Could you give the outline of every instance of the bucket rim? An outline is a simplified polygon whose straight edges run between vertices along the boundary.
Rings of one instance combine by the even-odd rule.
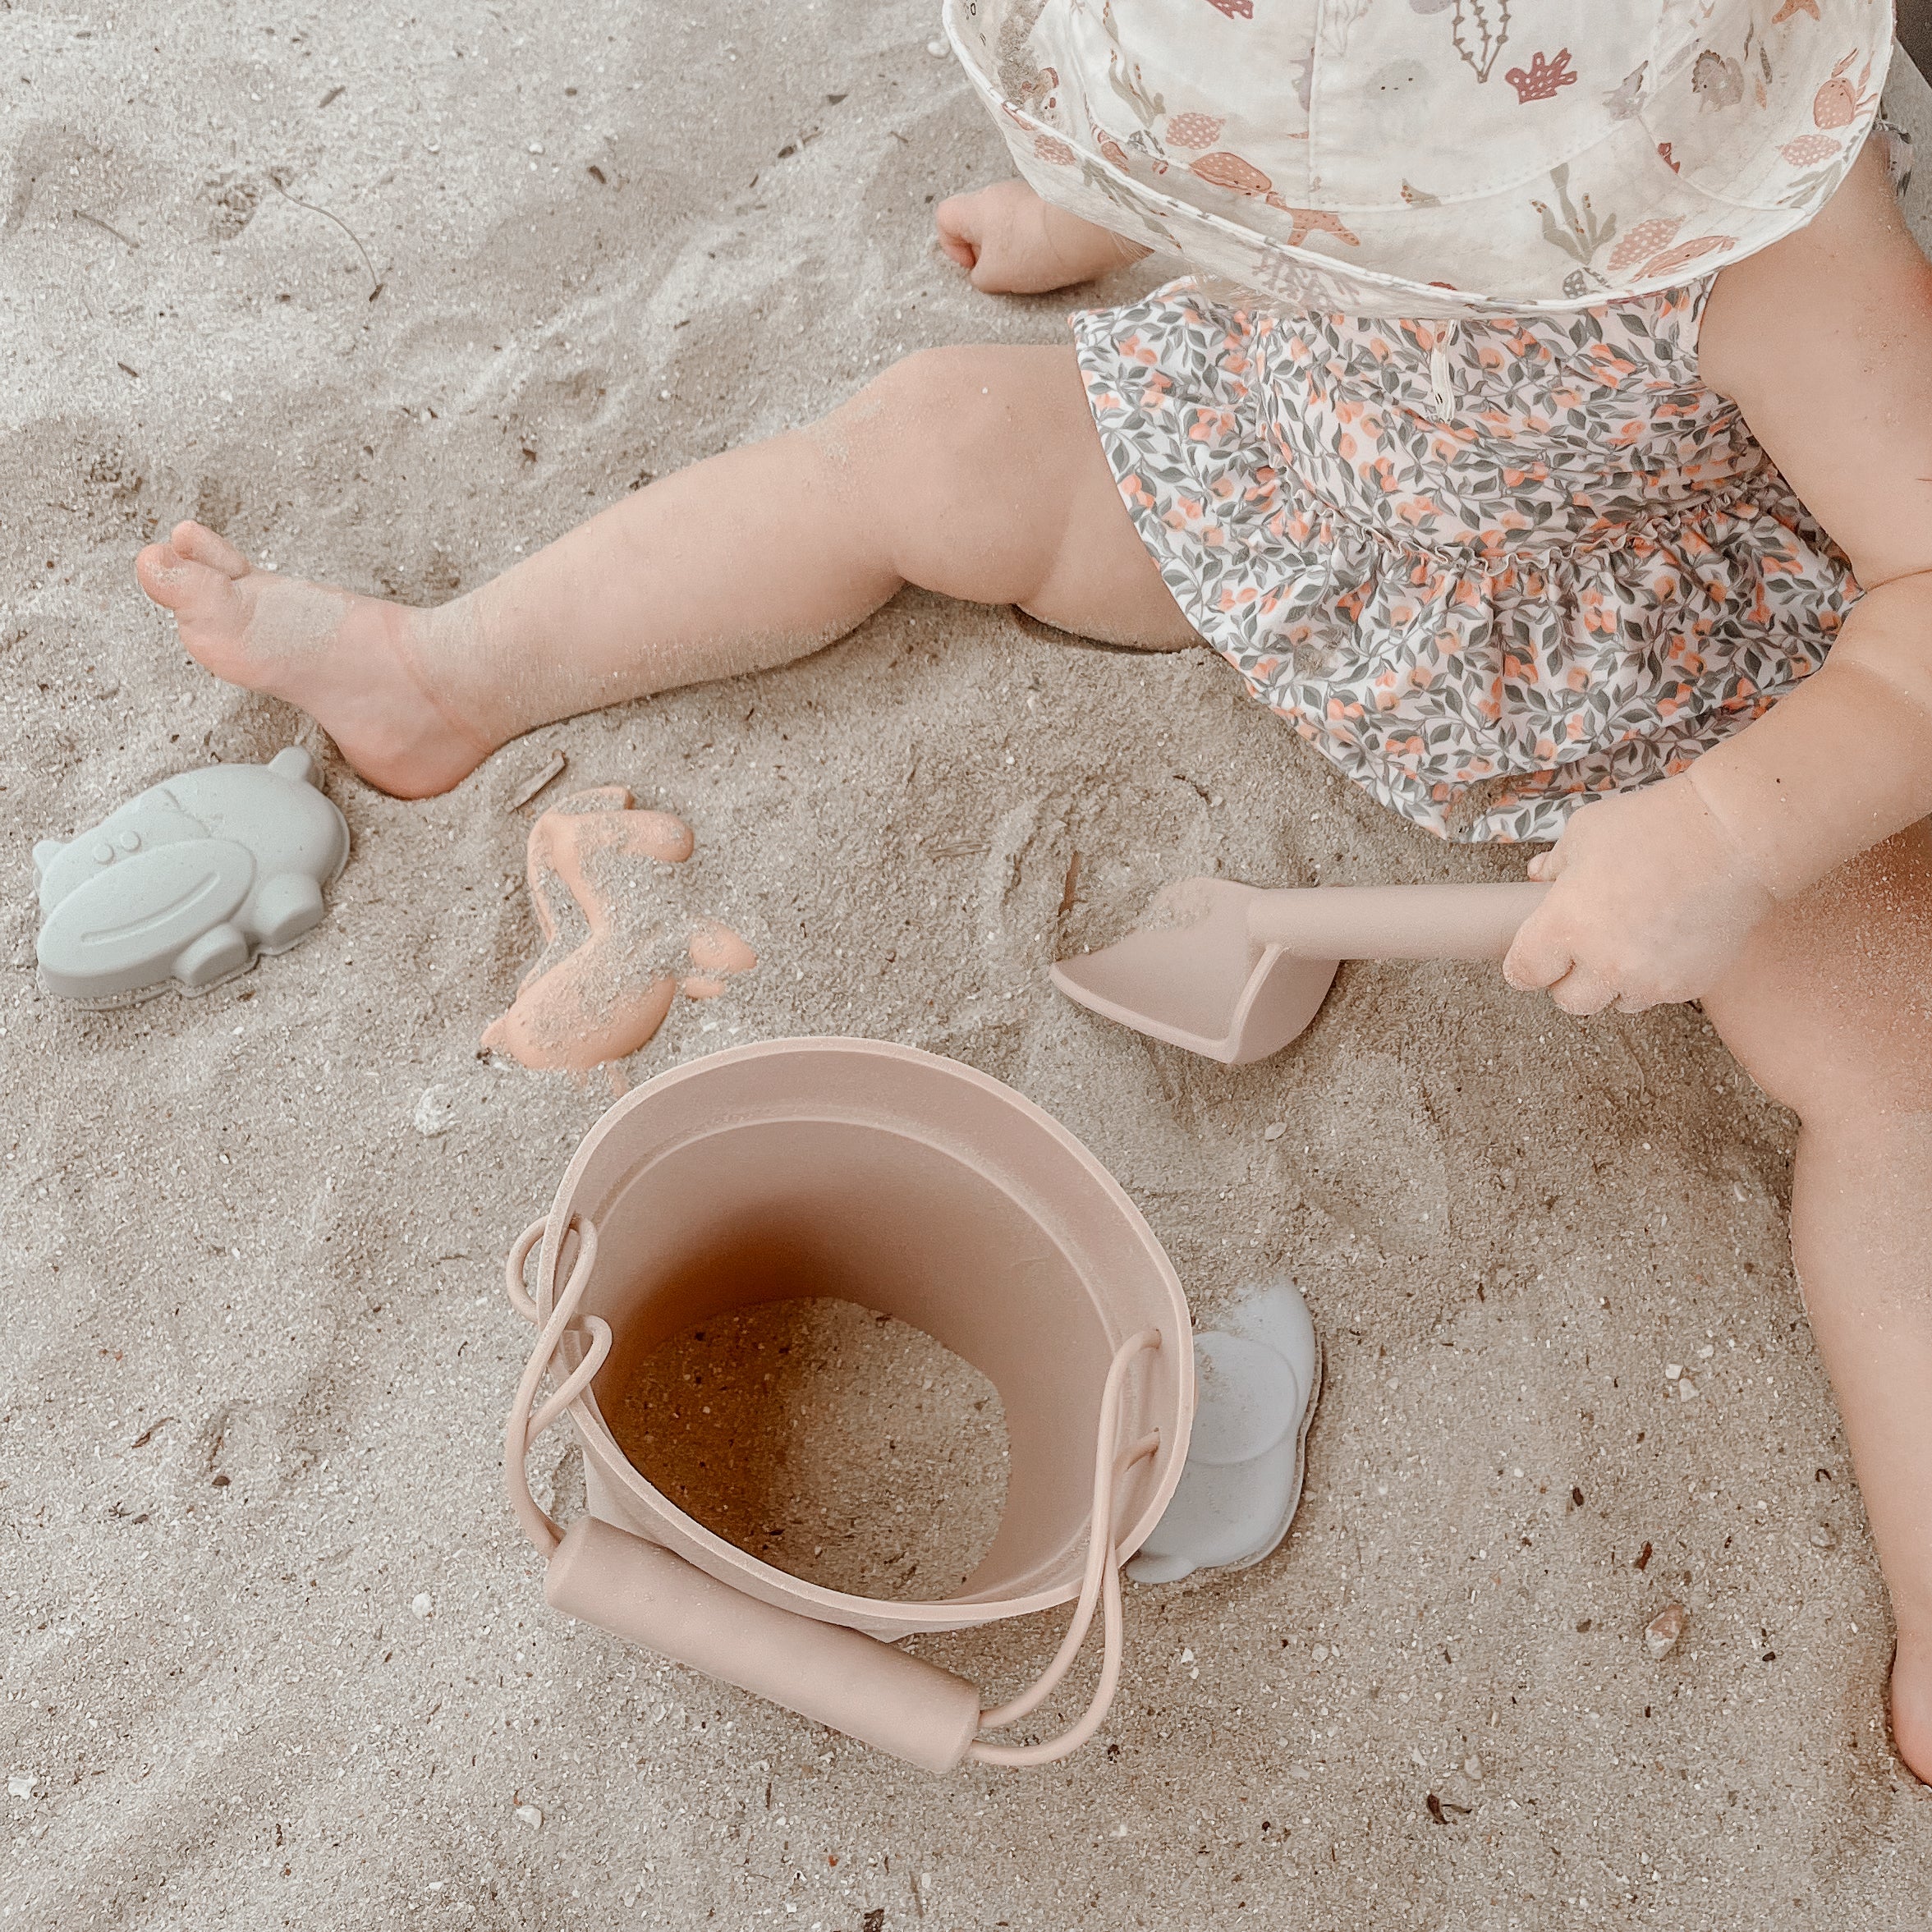
[[[1137,1205],[1090,1148],[1051,1113],[1012,1086],[961,1061],[897,1042],[833,1035],[797,1036],[734,1045],[659,1073],[612,1104],[582,1136],[559,1182],[546,1220],[535,1287],[540,1319],[548,1318],[558,1260],[588,1168],[606,1140],[638,1108],[672,1089],[752,1060],[819,1055],[862,1056],[909,1065],[977,1088],[1046,1132],[1122,1216],[1150,1261],[1168,1304],[1161,1326],[1164,1344],[1173,1343],[1177,1383],[1174,1443],[1162,1444],[1150,1496],[1116,1545],[1124,1564],[1159,1523],[1182,1476],[1195,1406],[1191,1314],[1177,1271]],[[631,1492],[678,1535],[677,1552],[722,1582],[811,1618],[893,1636],[961,1629],[1030,1614],[1070,1601],[1079,1594],[1079,1577],[1017,1597],[964,1597],[911,1600],[860,1595],[809,1582],[755,1556],[705,1526],[671,1500],[630,1460],[603,1416],[591,1385],[567,1410],[587,1459],[605,1481]]]

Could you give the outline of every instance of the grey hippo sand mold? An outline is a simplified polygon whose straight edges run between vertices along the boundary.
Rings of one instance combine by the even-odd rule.
[[[306,750],[291,746],[263,764],[213,765],[156,784],[71,841],[42,840],[34,853],[44,922],[36,947],[41,984],[53,994],[91,1001],[118,1000],[161,989],[170,981],[192,994],[249,969],[260,953],[285,952],[314,929],[326,912],[322,888],[335,881],[346,860],[350,837],[342,812],[317,788],[314,763]]]

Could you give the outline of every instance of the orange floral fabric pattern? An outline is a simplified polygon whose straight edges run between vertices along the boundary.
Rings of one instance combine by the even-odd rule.
[[[1265,314],[1218,302],[1184,280],[1131,305],[1073,318],[1089,403],[1124,501],[1169,589],[1195,627],[1307,741],[1382,801],[1440,835],[1461,840],[1549,840],[1578,804],[1669,775],[1756,717],[1820,664],[1858,591],[1848,566],[1730,405],[1700,381],[1695,344],[1708,284],[1531,319],[1397,322]]]

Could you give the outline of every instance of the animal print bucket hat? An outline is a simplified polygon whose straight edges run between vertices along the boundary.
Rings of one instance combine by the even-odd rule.
[[[1804,225],[1836,189],[1873,125],[1893,41],[1891,0],[946,0],[947,32],[1030,184],[1056,204],[1292,308],[1411,317],[1476,315],[1573,309],[1702,277]]]

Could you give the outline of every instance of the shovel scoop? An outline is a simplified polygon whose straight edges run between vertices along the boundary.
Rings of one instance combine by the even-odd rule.
[[[1054,984],[1076,1003],[1140,1032],[1228,1064],[1246,1064],[1273,1055],[1299,1035],[1313,1020],[1343,959],[1500,959],[1549,888],[1531,883],[1267,889],[1200,876],[1171,883],[1156,897],[1144,926],[1109,948],[1058,961],[1051,970]]]

